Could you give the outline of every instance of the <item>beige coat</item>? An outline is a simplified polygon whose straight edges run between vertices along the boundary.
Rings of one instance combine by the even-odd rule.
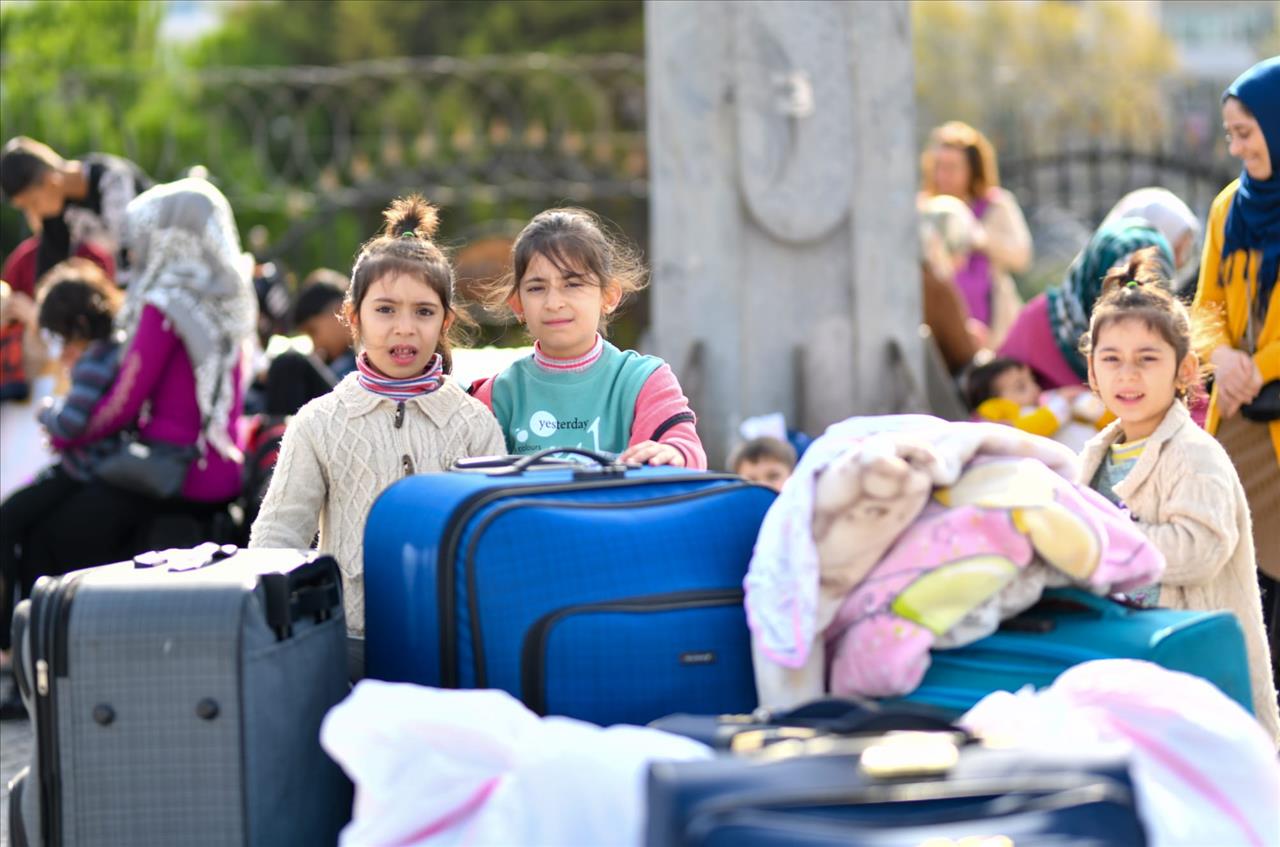
[[[505,443],[497,421],[483,404],[469,396],[448,376],[438,390],[406,401],[402,426],[395,427],[397,403],[361,388],[354,372],[343,379],[333,391],[306,404],[288,425],[269,488],[251,532],[250,547],[308,548],[319,530],[319,549],[334,556],[342,569],[348,630],[354,635],[364,634],[363,539],[365,520],[377,496],[392,483],[411,473],[446,471],[456,460],[470,456],[506,454]]]
[[[1174,609],[1230,611],[1236,615],[1243,629],[1247,648],[1255,713],[1271,737],[1280,741],[1280,725],[1269,650],[1263,624],[1248,504],[1231,460],[1218,442],[1193,422],[1184,404],[1176,401],[1150,438],[1132,470],[1113,490],[1166,559],[1167,567],[1161,583],[1160,604]],[[1089,484],[1111,445],[1123,435],[1119,422],[1114,422],[1087,443],[1081,455],[1080,482]]]

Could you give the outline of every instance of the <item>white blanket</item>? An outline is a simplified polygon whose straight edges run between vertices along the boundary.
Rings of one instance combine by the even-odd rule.
[[[1100,660],[1074,666],[1043,691],[996,692],[981,700],[959,723],[1000,745],[1073,753],[1120,749],[1128,750],[1139,809],[1151,847],[1205,847],[1209,845],[1264,847],[1280,846],[1280,764],[1265,731],[1242,707],[1201,678],[1135,660]]]
[[[628,726],[601,727],[568,718],[540,718],[507,693],[494,690],[446,690],[365,680],[327,715],[321,730],[322,745],[356,784],[354,819],[342,832],[340,844],[349,847],[441,845],[641,845],[643,836],[647,766],[653,760],[710,759],[711,750],[696,741],[651,729]]]

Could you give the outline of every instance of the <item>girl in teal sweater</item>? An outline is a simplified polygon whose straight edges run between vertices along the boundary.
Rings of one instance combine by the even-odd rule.
[[[509,307],[534,339],[534,353],[477,385],[474,395],[492,409],[503,431],[509,453],[526,454],[554,447],[575,447],[616,454],[622,461],[706,469],[706,456],[695,429],[696,418],[670,367],[659,358],[618,349],[602,337],[609,318],[627,296],[645,285],[645,269],[630,249],[607,234],[596,217],[583,209],[561,208],[541,212],[522,231],[512,248],[512,271],[490,291],[490,304]]]

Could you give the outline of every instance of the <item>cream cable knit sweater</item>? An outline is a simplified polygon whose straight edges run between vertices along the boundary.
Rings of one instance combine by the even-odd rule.
[[[306,404],[288,425],[269,488],[251,532],[250,547],[309,548],[319,529],[319,549],[335,556],[343,573],[347,628],[352,635],[364,635],[363,536],[366,518],[377,496],[392,483],[408,474],[446,470],[459,458],[507,453],[501,431],[493,415],[448,377],[437,391],[405,401],[402,426],[396,427],[397,403],[361,388],[354,372],[343,379],[333,391]]]
[[[1247,649],[1255,714],[1270,736],[1280,743],[1280,720],[1268,646],[1262,616],[1248,502],[1232,463],[1221,444],[1194,423],[1183,403],[1175,402],[1144,448],[1135,466],[1114,489],[1144,532],[1166,558],[1167,566],[1161,582],[1159,605],[1171,608],[1206,611],[1225,610],[1234,613],[1242,626]],[[1119,422],[1114,422],[1087,443],[1082,453],[1079,481],[1088,486],[1111,445],[1123,435]],[[1275,520],[1275,516],[1255,515],[1256,520]]]

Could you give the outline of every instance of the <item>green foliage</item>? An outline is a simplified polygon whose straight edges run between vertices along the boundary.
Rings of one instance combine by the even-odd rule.
[[[963,120],[986,131],[998,146],[1058,148],[1076,136],[1158,138],[1166,130],[1159,85],[1175,68],[1174,50],[1153,17],[1124,3],[1006,2],[963,3],[956,0],[934,0],[912,3],[913,31],[921,139],[933,125],[952,119]]]
[[[213,177],[233,199],[243,234],[260,225],[276,240],[335,187],[363,181],[368,162],[400,162],[395,187],[415,188],[413,177],[427,161],[434,167],[465,166],[464,157],[481,158],[513,132],[547,136],[548,126],[498,126],[482,110],[477,81],[450,76],[407,77],[391,85],[374,79],[355,92],[337,91],[337,102],[308,99],[285,83],[266,89],[240,84],[215,71],[238,68],[330,66],[414,56],[477,56],[538,52],[571,56],[607,52],[643,53],[643,6],[641,0],[422,0],[410,2],[379,0],[261,0],[225,6],[220,27],[191,45],[164,44],[158,35],[165,5],[157,0],[42,1],[22,4],[0,3],[0,124],[5,138],[22,133],[41,139],[69,157],[96,149],[131,157],[158,179],[173,179],[193,165],[211,165]],[[285,246],[287,263],[303,271],[315,266],[347,267],[358,244],[379,225],[377,207],[333,212]],[[533,78],[507,80],[513,98],[549,113],[551,100],[568,124],[581,125],[590,109],[570,86]],[[444,236],[455,236],[483,223],[482,210],[460,205],[444,209]],[[350,155],[337,159],[329,126],[333,112],[344,111],[357,126]],[[26,232],[20,217],[7,206],[0,210],[0,254],[7,253]],[[302,132],[272,134],[271,113],[289,108]],[[525,220],[544,205],[531,200],[502,209],[504,217]],[[256,138],[266,136],[264,163]],[[463,154],[450,142],[464,140]],[[309,154],[296,155],[300,141]]]
[[[643,53],[642,4],[640,0],[470,0],[419,0],[411,3],[398,0],[295,0],[291,2],[257,2],[242,4],[229,11],[224,27],[197,47],[194,55],[198,65],[331,65],[386,57],[440,55],[469,57],[535,51],[566,55],[612,52]]]

